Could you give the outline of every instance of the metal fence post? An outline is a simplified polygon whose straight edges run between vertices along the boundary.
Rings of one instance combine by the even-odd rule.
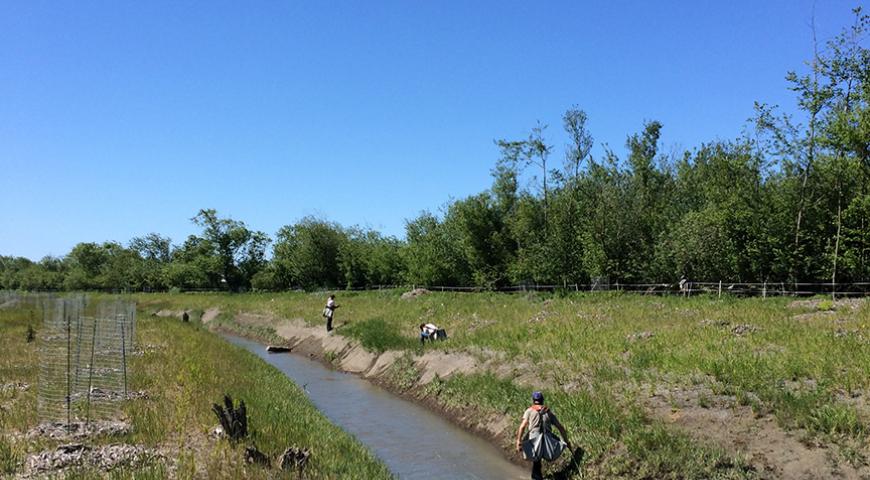
[[[71,398],[72,394],[71,375],[71,334],[70,315],[67,314],[66,301],[62,301],[62,312],[66,325],[67,349],[67,365],[66,374],[67,392],[66,399],[67,421],[67,433],[71,433]]]
[[[91,392],[93,381],[94,365],[96,346],[96,334],[98,319],[98,317],[94,317],[92,336],[91,354],[89,368],[89,377],[86,398],[86,427],[89,426],[90,414]]]
[[[126,342],[125,329],[126,315],[121,322],[121,339],[122,359],[122,363],[124,383],[124,398],[127,399],[128,397],[127,369],[126,366]]]

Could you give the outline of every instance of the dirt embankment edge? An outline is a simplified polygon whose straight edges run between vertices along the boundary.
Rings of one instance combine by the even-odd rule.
[[[507,459],[518,465],[528,465],[513,449],[514,436],[521,412],[514,418],[508,415],[488,414],[472,407],[459,409],[445,404],[435,396],[426,393],[425,387],[436,378],[445,379],[456,373],[475,373],[487,370],[487,366],[468,354],[431,351],[418,355],[412,355],[407,352],[391,350],[380,353],[368,352],[359,342],[337,334],[328,334],[323,327],[310,327],[302,319],[289,320],[261,314],[237,313],[234,317],[235,323],[240,325],[265,324],[277,325],[275,332],[290,350],[289,354],[303,356],[319,362],[329,368],[358,376],[400,397],[424,406],[446,419],[498,447]],[[416,371],[414,385],[398,385],[393,376],[395,363],[409,354]],[[213,330],[241,335],[266,345],[267,339],[258,336],[249,329],[242,332],[219,326],[211,326]]]

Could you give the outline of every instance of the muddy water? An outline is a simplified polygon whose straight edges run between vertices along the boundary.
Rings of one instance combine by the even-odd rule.
[[[425,479],[440,478],[463,479],[511,479],[528,478],[529,473],[504,459],[497,448],[457,427],[421,406],[402,399],[356,376],[327,369],[316,361],[290,354],[268,354],[260,343],[230,335],[223,335],[227,340],[254,353],[283,372],[298,385],[303,386],[312,402],[335,424],[354,435],[381,459],[400,479]]]

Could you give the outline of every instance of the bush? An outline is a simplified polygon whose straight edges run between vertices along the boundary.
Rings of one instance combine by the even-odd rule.
[[[357,323],[353,323],[345,330],[342,333],[360,341],[366,350],[378,353],[391,349],[403,349],[412,348],[417,340],[413,337],[403,336],[396,332],[396,329],[387,324],[387,322],[379,318],[374,318]]]

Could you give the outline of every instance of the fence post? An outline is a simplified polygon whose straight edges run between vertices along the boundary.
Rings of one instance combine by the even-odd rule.
[[[766,299],[766,282],[767,281],[763,282],[763,299]]]
[[[721,301],[722,287],[722,282],[720,279],[718,286],[718,297]]]
[[[86,400],[86,429],[89,425],[90,417],[91,391],[93,383],[94,364],[96,344],[96,334],[98,318],[99,313],[96,313],[93,320],[92,342],[91,346],[92,348],[89,369],[89,376]]]
[[[128,397],[128,391],[126,357],[126,345],[125,328],[126,316],[121,321],[121,340],[122,358],[122,362],[124,381],[124,399],[126,400]]]
[[[781,282],[781,296],[785,296],[784,282]]]
[[[67,433],[71,433],[71,393],[72,395],[71,381],[71,320],[66,308],[66,300],[62,300],[62,314],[66,322],[67,338],[67,367],[66,371],[67,389],[66,403],[67,415]]]

